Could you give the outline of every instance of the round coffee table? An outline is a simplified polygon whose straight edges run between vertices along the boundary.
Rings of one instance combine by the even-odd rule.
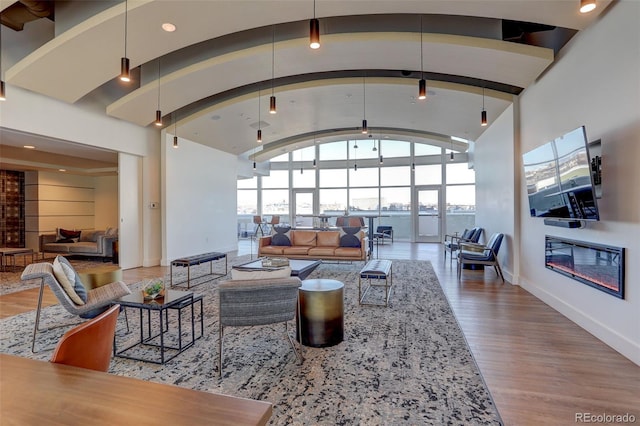
[[[297,338],[304,346],[319,347],[326,347],[335,345],[343,341],[344,329],[344,283],[336,280],[326,279],[303,280],[299,289],[300,311],[297,323],[298,329]]]

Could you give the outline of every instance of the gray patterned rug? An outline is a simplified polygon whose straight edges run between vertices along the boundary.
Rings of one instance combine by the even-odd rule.
[[[196,286],[192,291],[205,296],[205,334],[193,346],[163,366],[118,358],[112,360],[111,373],[200,390],[268,401],[273,404],[272,425],[502,425],[501,419],[433,270],[429,262],[393,260],[394,282],[389,307],[361,306],[357,303],[358,272],[363,264],[322,264],[309,278],[330,278],[345,282],[345,339],[333,348],[304,348],[304,364],[298,364],[285,336],[283,325],[243,328],[227,328],[225,335],[223,379],[219,380],[217,373],[217,295],[215,281]],[[34,315],[33,311],[1,321],[0,351],[38,359],[49,359],[51,350],[32,355],[29,348]],[[45,309],[44,322],[70,319],[59,305]],[[128,311],[132,329],[127,335],[123,320],[119,322],[117,338],[122,341],[137,333],[133,312]],[[38,344],[53,347],[63,331],[43,333]]]

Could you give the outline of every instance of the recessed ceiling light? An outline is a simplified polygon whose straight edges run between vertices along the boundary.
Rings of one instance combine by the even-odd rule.
[[[176,26],[173,24],[169,22],[167,22],[162,24],[162,29],[167,32],[173,32],[176,30]]]
[[[61,168],[59,169],[57,170],[61,172],[66,172],[66,169]]]
[[[35,149],[35,146],[29,145],[24,145],[23,147],[27,149]]]

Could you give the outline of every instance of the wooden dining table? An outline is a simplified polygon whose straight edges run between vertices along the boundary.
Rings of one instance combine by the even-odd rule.
[[[4,354],[0,354],[0,424],[8,425],[161,425],[265,425],[272,415],[271,403],[182,388],[174,385],[162,384],[85,369]]]

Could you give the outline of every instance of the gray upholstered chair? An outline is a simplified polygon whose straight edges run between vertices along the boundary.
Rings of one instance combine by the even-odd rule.
[[[86,315],[97,309],[111,305],[120,298],[126,295],[130,294],[130,290],[124,282],[119,281],[89,290],[87,293],[87,302],[83,305],[78,305],[72,301],[62,286],[55,277],[52,264],[46,262],[27,265],[21,276],[21,280],[24,281],[36,279],[40,279],[40,288],[34,329],[32,343],[32,352],[35,352],[36,333],[55,328],[72,325],[74,324],[64,324],[51,327],[44,329],[39,328],[40,317],[42,305],[43,293],[45,284],[48,285],[60,303],[69,313],[80,316]],[[70,266],[70,263],[64,258],[60,256],[60,261]]]
[[[502,280],[504,282],[503,274],[497,256],[504,234],[500,233],[493,234],[486,246],[470,243],[461,243],[458,253],[458,263],[457,272],[458,278],[460,280],[462,268],[464,264],[472,264],[493,266],[497,274]]]
[[[284,323],[287,336],[298,361],[303,361],[289,333],[288,322],[295,318],[296,311],[298,307],[298,289],[301,285],[300,279],[296,277],[289,277],[285,278],[279,278],[251,280],[231,280],[221,281],[219,285],[219,331],[218,354],[218,375],[222,377],[224,327],[255,326],[279,323]]]

